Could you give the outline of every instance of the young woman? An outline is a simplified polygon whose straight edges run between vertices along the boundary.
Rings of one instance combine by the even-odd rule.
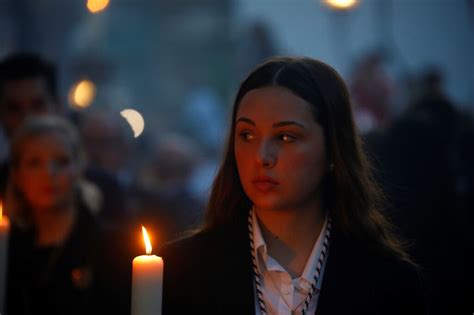
[[[112,300],[103,288],[101,280],[108,276],[103,270],[99,272],[105,246],[102,241],[105,235],[97,222],[89,204],[85,202],[82,175],[84,159],[81,143],[78,133],[70,123],[61,118],[53,116],[43,116],[29,119],[16,132],[11,143],[11,163],[6,206],[13,224],[9,247],[8,288],[7,293],[7,313],[12,315],[45,314],[94,314],[103,307],[99,297]],[[114,310],[118,304],[116,298],[113,304],[109,305],[107,309],[117,314]],[[127,289],[119,289],[117,283],[111,282],[116,291],[122,292]],[[113,270],[113,265],[106,268]],[[111,242],[110,247],[116,245]]]
[[[311,58],[277,57],[257,67],[241,84],[234,103],[231,126],[224,158],[213,185],[204,228],[197,234],[166,246],[161,253],[165,261],[163,314],[199,313],[219,314],[424,314],[424,305],[416,269],[393,234],[391,226],[380,211],[382,194],[374,183],[354,125],[348,91],[343,81],[333,68]]]

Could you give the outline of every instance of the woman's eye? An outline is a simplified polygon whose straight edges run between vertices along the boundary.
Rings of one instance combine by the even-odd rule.
[[[252,133],[245,131],[239,133],[239,137],[245,141],[250,141],[254,139],[255,137]]]
[[[281,141],[286,142],[292,142],[296,140],[296,137],[290,134],[281,134],[278,136]]]

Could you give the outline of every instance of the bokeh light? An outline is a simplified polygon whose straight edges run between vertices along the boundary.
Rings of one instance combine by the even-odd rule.
[[[359,1],[357,0],[323,0],[323,3],[330,7],[330,8],[338,10],[348,10],[354,7],[358,4]]]
[[[134,134],[135,139],[136,138],[141,135],[142,131],[143,133],[145,123],[142,115],[137,111],[133,109],[126,109],[121,111],[121,114],[126,120],[130,126]]]
[[[96,86],[92,81],[88,80],[82,80],[75,84],[71,89],[69,95],[69,102],[73,107],[80,108],[85,108],[90,106],[94,100],[96,95]]]
[[[102,11],[106,9],[109,4],[109,0],[88,0],[87,2],[87,6],[88,10],[92,13],[97,13]]]

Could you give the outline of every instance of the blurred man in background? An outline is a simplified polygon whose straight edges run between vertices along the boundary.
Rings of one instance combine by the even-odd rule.
[[[0,123],[6,140],[8,143],[14,133],[28,116],[48,114],[61,115],[66,115],[65,109],[61,104],[57,89],[57,70],[54,64],[46,60],[39,55],[32,53],[15,53],[0,61]],[[85,198],[91,203],[91,207],[96,211],[98,215],[106,221],[123,213],[124,202],[114,202],[119,198],[123,198],[123,193],[115,179],[102,172],[94,170],[87,170],[86,175],[87,182],[83,185],[86,194]],[[9,160],[5,146],[2,150],[4,158],[0,165],[0,198],[3,199],[7,181]]]
[[[57,93],[57,83],[56,70],[53,64],[34,54],[21,53],[23,54],[14,54],[6,58],[0,62],[0,124],[3,130],[6,140],[9,141],[14,132],[29,115],[38,115],[50,113],[60,113],[61,109]],[[4,193],[8,174],[8,159],[1,161],[0,172],[0,193],[2,198]],[[3,156],[7,156],[6,147],[2,148]]]

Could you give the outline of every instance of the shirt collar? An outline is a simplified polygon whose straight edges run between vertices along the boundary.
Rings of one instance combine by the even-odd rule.
[[[265,269],[269,270],[274,269],[280,269],[272,264],[268,265],[273,259],[269,261],[267,251],[267,247],[262,235],[261,231],[256,214],[255,210],[252,211],[252,225],[253,229],[252,231],[253,235],[254,247],[256,252],[257,264],[258,269],[262,274]],[[316,268],[322,251],[323,245],[324,240],[327,228],[327,215],[326,217],[323,226],[319,235],[313,247],[310,255],[307,261],[303,272],[299,279],[304,280],[309,286],[313,280],[314,276],[314,272]]]

